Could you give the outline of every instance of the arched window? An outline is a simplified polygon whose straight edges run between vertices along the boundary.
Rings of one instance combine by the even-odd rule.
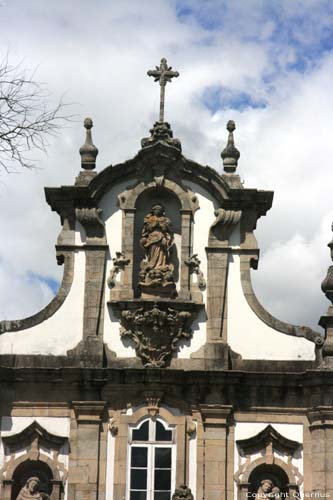
[[[129,433],[129,453],[127,500],[170,500],[172,492],[175,486],[175,440],[175,430],[167,426],[160,420],[147,419],[140,423],[138,427],[130,428]]]

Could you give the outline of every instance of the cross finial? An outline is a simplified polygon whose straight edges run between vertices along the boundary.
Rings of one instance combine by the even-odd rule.
[[[156,66],[156,70],[150,70],[147,72],[148,76],[153,76],[155,81],[159,81],[160,87],[160,107],[159,122],[162,123],[164,122],[164,115],[165,93],[165,87],[167,82],[171,82],[171,78],[180,76],[178,71],[173,71],[171,66],[168,67],[166,58],[161,58],[160,66]]]

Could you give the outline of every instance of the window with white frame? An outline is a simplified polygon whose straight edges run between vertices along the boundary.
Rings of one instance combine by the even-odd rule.
[[[171,500],[171,496],[175,483],[175,473],[174,469],[175,459],[175,430],[160,420],[147,419],[140,423],[138,427],[129,429],[129,455],[127,500]]]

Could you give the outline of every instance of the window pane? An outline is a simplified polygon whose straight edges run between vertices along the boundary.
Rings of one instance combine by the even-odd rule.
[[[132,447],[131,454],[131,467],[147,467],[147,451],[148,451],[146,447]]]
[[[132,439],[138,441],[148,441],[149,423],[149,421],[145,421],[140,427],[139,429],[134,429],[132,433]]]
[[[154,500],[170,500],[170,492],[154,492]],[[132,500],[132,498],[130,499]]]
[[[130,494],[130,500],[146,500],[146,491],[131,491]]]
[[[147,487],[147,470],[145,469],[131,469],[131,484],[130,489],[134,489],[145,490]]]
[[[155,477],[154,490],[167,490],[167,491],[171,489],[171,471],[169,470],[155,470]]]
[[[171,448],[156,448],[155,451],[155,468],[171,468]]]
[[[169,430],[165,430],[164,426],[158,421],[156,423],[156,438],[155,436],[156,441],[172,441],[172,431]]]

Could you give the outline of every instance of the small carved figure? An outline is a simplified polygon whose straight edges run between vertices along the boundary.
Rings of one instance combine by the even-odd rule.
[[[27,500],[31,499],[38,500],[49,500],[50,496],[47,494],[40,491],[40,481],[38,477],[30,477],[26,482],[26,483],[22,489],[21,489],[17,498],[17,500]]]
[[[107,281],[109,288],[111,288],[115,287],[116,283],[116,277],[119,272],[124,270],[125,266],[129,264],[130,260],[126,258],[124,254],[121,252],[116,252],[116,257],[112,259],[113,261],[113,268],[111,269],[109,277]]]
[[[281,489],[276,486],[274,486],[273,482],[269,479],[265,479],[261,481],[260,486],[256,494],[256,498],[259,499],[279,499],[280,497],[280,490]]]
[[[144,217],[144,223],[141,234],[140,244],[145,253],[145,258],[141,263],[141,270],[139,274],[139,285],[142,290],[154,294],[169,295],[175,288],[173,273],[174,267],[170,260],[170,255],[174,240],[170,219],[165,216],[163,205],[157,204],[152,207],[150,213]]]

